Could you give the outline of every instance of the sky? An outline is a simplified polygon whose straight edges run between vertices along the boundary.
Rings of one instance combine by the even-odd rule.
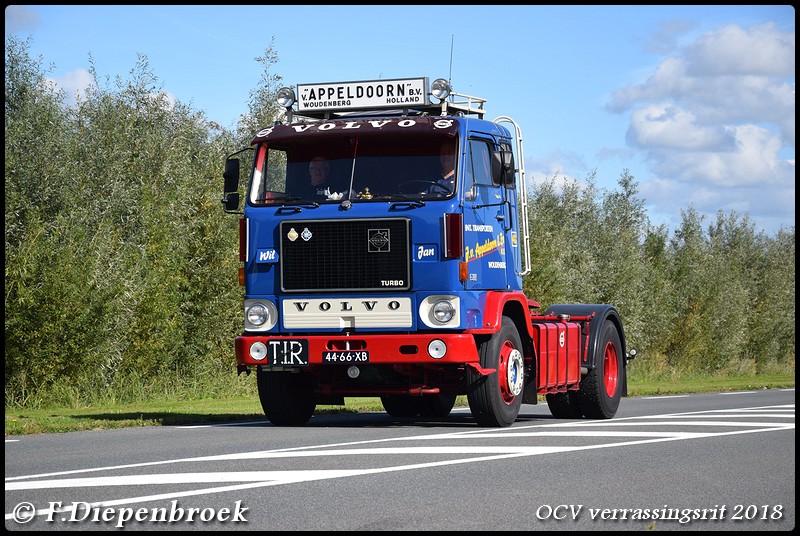
[[[143,56],[165,93],[223,126],[234,129],[264,71],[258,59],[271,45],[278,60],[271,70],[285,85],[421,77],[450,79],[455,92],[487,99],[487,118],[510,116],[523,132],[526,178],[530,184],[549,180],[586,182],[591,175],[601,192],[620,191],[618,181],[625,170],[634,178],[651,223],[676,230],[689,208],[702,215],[705,229],[715,222],[719,212],[749,217],[756,232],[774,233],[795,226],[795,13],[791,5],[742,6],[644,5],[637,6],[441,5],[296,5],[128,6],[12,5],[5,8],[5,34],[30,40],[30,56],[42,59],[51,80],[72,95],[91,84],[90,61],[101,79],[127,78]]]

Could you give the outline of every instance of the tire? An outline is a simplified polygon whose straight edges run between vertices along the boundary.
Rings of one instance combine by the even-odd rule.
[[[448,416],[455,404],[457,395],[453,394],[441,394],[430,396],[423,396],[419,401],[419,414],[424,417],[441,418]]]
[[[306,424],[313,414],[316,407],[311,379],[301,373],[263,371],[261,367],[257,367],[257,377],[258,391],[263,411],[272,424],[279,426],[297,426]]]
[[[583,413],[579,405],[578,395],[577,391],[570,391],[563,393],[546,394],[546,399],[548,406],[553,417],[560,419],[578,419],[583,417]]]
[[[414,417],[419,415],[421,398],[402,395],[386,395],[380,397],[383,406],[385,410],[390,416],[399,418]]]
[[[607,320],[600,331],[598,343],[596,347],[600,353],[595,356],[595,366],[581,382],[581,387],[577,397],[581,411],[588,419],[609,419],[614,417],[620,404],[621,394],[624,383],[624,371],[622,347],[619,334],[613,322]]]
[[[478,350],[481,367],[497,369],[495,373],[482,377],[473,372],[468,373],[469,388],[467,396],[472,415],[480,426],[497,427],[508,427],[515,421],[521,407],[524,382],[524,363],[521,340],[515,325],[509,317],[503,317],[500,331],[479,344]]]

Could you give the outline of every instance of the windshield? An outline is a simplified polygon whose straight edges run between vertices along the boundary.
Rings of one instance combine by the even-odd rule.
[[[389,201],[442,199],[452,196],[455,190],[457,140],[453,135],[440,133],[382,133],[354,135],[294,136],[286,139],[266,140],[258,144],[248,200],[253,204],[317,203],[350,201]]]

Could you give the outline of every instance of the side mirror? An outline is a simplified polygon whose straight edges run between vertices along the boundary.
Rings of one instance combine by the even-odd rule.
[[[221,201],[226,212],[230,212],[238,210],[240,200],[238,190],[239,184],[240,162],[238,158],[227,158],[225,165],[225,170],[223,174],[224,186],[223,197]]]
[[[224,192],[226,193],[238,191],[240,172],[240,162],[238,158],[230,158],[226,160],[225,169],[223,176],[224,180]]]
[[[467,190],[465,190],[465,199],[468,201],[474,201],[477,197],[478,192],[477,191],[477,185],[473,183],[471,187]]]
[[[505,149],[501,149],[492,153],[492,174],[493,184],[502,185],[510,189],[515,187],[515,172],[513,152]]]
[[[240,198],[238,192],[232,192],[230,193],[225,193],[221,201],[226,212],[230,212],[238,210],[239,206]]]

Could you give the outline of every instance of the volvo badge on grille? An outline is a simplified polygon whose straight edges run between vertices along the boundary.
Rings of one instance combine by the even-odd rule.
[[[390,252],[390,238],[389,240],[390,233],[389,229],[368,229],[368,252]]]

